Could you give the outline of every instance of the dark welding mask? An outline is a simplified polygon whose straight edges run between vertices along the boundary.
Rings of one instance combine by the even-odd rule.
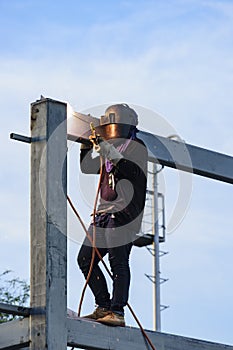
[[[100,125],[97,129],[99,134],[106,140],[116,138],[129,138],[133,129],[135,129],[138,122],[138,116],[136,112],[126,104],[116,104],[108,107],[106,110],[104,115],[100,117]]]

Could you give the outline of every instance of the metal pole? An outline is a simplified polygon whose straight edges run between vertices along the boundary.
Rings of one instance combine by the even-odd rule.
[[[152,202],[153,214],[153,226],[154,244],[154,248],[153,271],[154,280],[153,297],[153,303],[154,315],[153,326],[155,331],[161,331],[161,326],[160,303],[160,275],[159,252],[159,232],[158,215],[159,217],[158,208],[158,194],[157,171],[157,164],[153,162],[153,169],[152,186],[154,193]]]
[[[58,349],[63,350],[67,349],[67,328],[66,324],[67,302],[67,206],[66,198],[67,178],[66,155],[67,150],[66,109],[66,104],[49,99],[43,99],[31,104],[31,139],[39,141],[32,141],[31,146],[31,276],[30,291],[31,295],[30,306],[34,311],[30,316],[30,350]]]

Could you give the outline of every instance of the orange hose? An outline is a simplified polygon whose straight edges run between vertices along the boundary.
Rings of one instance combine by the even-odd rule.
[[[89,282],[93,269],[96,252],[96,248],[95,250],[96,244],[96,224],[95,220],[97,207],[98,199],[101,185],[102,177],[102,171],[103,161],[101,155],[100,157],[100,174],[97,189],[94,204],[92,216],[93,216],[93,240],[90,241],[92,245],[92,255],[89,270],[83,289],[81,295],[78,310],[78,315],[80,318],[82,304],[84,299],[85,292]]]

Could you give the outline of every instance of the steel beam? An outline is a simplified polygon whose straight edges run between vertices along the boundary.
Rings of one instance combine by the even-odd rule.
[[[153,162],[158,162],[162,165],[173,168],[189,172],[206,177],[229,183],[233,183],[233,157],[220,153],[194,146],[181,141],[176,141],[170,138],[155,135],[144,131],[140,131],[137,136],[144,141],[149,151],[149,160]],[[88,135],[90,135],[90,130],[89,125],[91,121],[96,125],[98,125],[98,119],[87,115],[82,115],[78,119],[79,113],[74,112],[72,117],[68,121],[68,139],[73,141],[82,142],[88,142]]]
[[[141,332],[138,328],[130,327],[111,327],[100,324],[96,322],[87,321],[82,319],[77,319],[67,318],[67,345],[90,350],[120,350],[125,349],[144,350],[142,349],[148,350],[149,348]],[[157,350],[227,350],[233,350],[233,346],[185,337],[147,330],[146,332]],[[29,337],[29,319],[27,318],[21,320],[13,321],[0,325],[0,350],[17,349],[28,346],[30,338]],[[56,349],[61,349],[61,347],[57,347]]]
[[[149,160],[153,162],[158,162],[162,165],[193,173],[198,175],[233,184],[233,157],[198,147],[186,143],[181,141],[177,141],[167,138],[140,131],[138,135],[145,143],[149,151]]]
[[[66,349],[67,338],[66,321],[67,297],[67,204],[66,193],[67,183],[66,172],[67,133],[66,124],[67,106],[63,103],[49,99],[43,99],[31,104],[31,138],[39,141],[31,143],[31,276],[30,287],[31,309],[45,309],[45,312],[30,315],[30,349],[36,350],[53,349]]]
[[[68,335],[68,345],[90,350],[120,350],[124,349],[143,350],[143,349],[147,350],[150,349],[141,332],[138,328],[128,327],[111,327],[102,325],[95,322],[91,322],[78,319],[67,319]],[[224,345],[185,337],[174,335],[158,332],[146,331],[157,350],[215,350],[233,350],[233,346]]]
[[[16,320],[0,324],[0,349],[3,350],[17,349],[26,348],[29,346],[29,318],[24,318],[26,319]]]
[[[14,315],[25,316],[29,316],[30,312],[30,308],[29,308],[22,306],[12,305],[4,303],[0,303],[0,313],[2,313]]]

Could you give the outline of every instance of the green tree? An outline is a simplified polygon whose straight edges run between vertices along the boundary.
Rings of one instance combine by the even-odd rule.
[[[29,298],[29,292],[30,288],[26,281],[22,280],[18,277],[14,278],[15,277],[11,277],[12,272],[11,270],[7,270],[0,274],[0,302],[5,303],[11,304],[12,305],[27,306],[27,302]],[[13,320],[14,319],[19,317],[17,316],[9,315],[9,314],[0,313],[0,323],[1,323]]]

